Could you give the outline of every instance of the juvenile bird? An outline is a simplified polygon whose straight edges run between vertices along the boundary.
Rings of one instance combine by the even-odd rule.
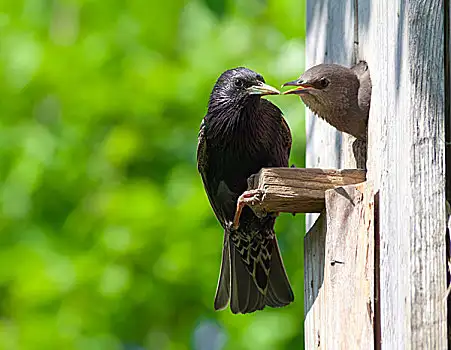
[[[294,296],[282,260],[274,231],[275,215],[257,217],[251,209],[243,204],[259,192],[247,191],[247,179],[264,167],[287,167],[291,146],[291,132],[278,107],[261,97],[265,95],[280,94],[278,90],[266,84],[262,76],[247,68],[239,67],[225,72],[219,77],[210,95],[207,113],[201,124],[198,141],[197,154],[197,163],[209,201],[217,218],[224,229],[224,234],[221,269],[214,304],[216,310],[225,308],[230,300],[230,308],[233,313],[248,313],[262,309],[267,305],[273,307],[281,307],[293,302]]]
[[[319,64],[309,69],[301,75],[299,79],[284,84],[283,86],[297,86],[294,88],[283,93],[286,94],[294,94],[298,95],[314,114],[325,120],[330,124],[340,131],[348,133],[361,140],[366,140],[367,136],[367,126],[371,97],[371,82],[369,70],[366,62],[360,61],[358,64],[350,68],[335,64]]]

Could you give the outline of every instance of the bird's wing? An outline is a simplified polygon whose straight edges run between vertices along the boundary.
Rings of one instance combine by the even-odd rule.
[[[198,137],[197,156],[197,167],[202,179],[205,190],[211,206],[216,216],[224,228],[227,227],[228,217],[233,217],[237,195],[231,192],[224,181],[219,181],[206,175],[209,173],[208,164],[208,154],[206,138],[206,124],[205,117],[201,124]]]
[[[198,170],[201,175],[203,180],[204,180],[205,169],[207,162],[206,144],[205,129],[205,119],[203,119],[201,123],[199,132],[198,136],[197,155],[197,164]]]
[[[281,165],[287,167],[289,163],[289,158],[291,150],[292,142],[292,138],[290,129],[284,117],[282,115],[281,132],[284,148],[286,151],[286,160],[282,161],[286,164]]]
[[[212,198],[213,193],[211,189],[211,184],[207,181],[208,161],[208,156],[206,140],[206,128],[205,117],[201,123],[199,132],[198,136],[197,157],[197,167],[202,179],[205,190],[210,203],[217,217],[218,217],[219,212]]]
[[[365,113],[363,114],[368,115],[370,106],[371,98],[371,93],[372,87],[369,69],[367,64],[365,61],[361,61],[355,65],[351,68],[357,76],[359,80],[360,85],[358,95],[358,102],[360,109]]]

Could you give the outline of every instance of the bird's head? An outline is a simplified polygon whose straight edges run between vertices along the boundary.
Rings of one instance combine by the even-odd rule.
[[[277,95],[281,93],[275,88],[266,84],[264,78],[259,74],[249,69],[242,67],[232,69],[228,70],[221,74],[216,83],[211,94],[209,106],[214,107],[227,105],[231,105],[239,107],[245,106],[251,100],[257,101],[261,96],[270,95]]]
[[[346,109],[350,107],[354,102],[357,103],[359,81],[357,76],[354,71],[344,66],[333,64],[321,64],[311,68],[306,71],[297,79],[283,84],[283,86],[295,86],[282,94],[294,94],[299,96],[315,113],[322,114],[332,110]]]

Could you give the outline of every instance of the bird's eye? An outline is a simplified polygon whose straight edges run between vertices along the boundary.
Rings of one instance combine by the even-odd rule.
[[[323,89],[327,87],[329,85],[329,81],[325,78],[322,78],[319,82],[319,84],[320,88],[324,88]]]
[[[238,87],[242,87],[244,84],[242,80],[240,79],[236,79],[234,82],[235,86]]]

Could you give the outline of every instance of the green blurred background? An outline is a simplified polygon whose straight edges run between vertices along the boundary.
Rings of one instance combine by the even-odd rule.
[[[210,208],[197,171],[195,155],[198,129],[214,82],[223,70],[242,65],[262,73],[269,84],[276,86],[299,75],[304,67],[305,5],[303,0],[201,0],[183,1],[5,0],[0,3],[0,230],[0,349],[125,349],[217,350],[222,349],[299,349],[303,347],[303,256],[304,216],[281,215],[276,226],[284,261],[297,298],[293,304],[283,309],[268,309],[248,315],[232,315],[229,310],[213,312],[213,302],[219,269],[223,233]],[[303,166],[305,148],[304,107],[294,96],[278,96],[270,99],[282,108],[294,135],[291,163]]]

